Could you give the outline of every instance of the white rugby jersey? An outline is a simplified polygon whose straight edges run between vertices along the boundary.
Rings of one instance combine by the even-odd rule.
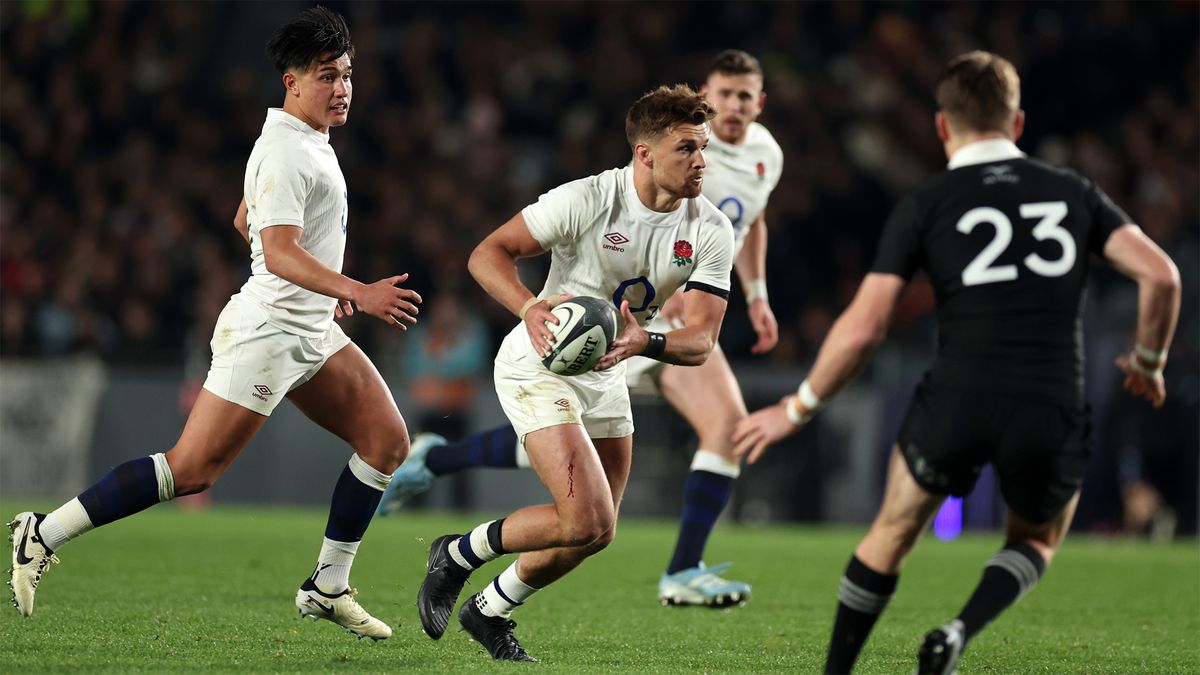
[[[634,187],[632,167],[624,167],[568,183],[543,194],[538,200],[521,211],[531,234],[551,255],[550,271],[539,298],[565,293],[607,299],[617,308],[623,299],[630,303],[630,310],[643,326],[658,313],[663,303],[680,287],[695,287],[727,297],[733,261],[733,230],[728,219],[704,197],[683,200],[677,209],[668,213],[654,212],[641,202]],[[505,340],[500,359],[534,353],[523,324],[518,324]],[[618,313],[618,331],[624,325]]]
[[[261,133],[247,163],[244,184],[250,239],[252,274],[240,292],[261,304],[273,326],[290,333],[307,337],[318,337],[324,334],[332,321],[336,299],[304,289],[269,272],[265,264],[260,231],[268,226],[289,225],[303,228],[299,241],[301,247],[331,269],[340,272],[343,264],[348,214],[346,184],[328,134],[317,131],[301,120],[278,108],[270,108]]]
[[[709,144],[704,152],[707,165],[702,193],[728,217],[735,231],[735,257],[740,251],[750,227],[766,207],[771,193],[778,183],[782,174],[783,156],[781,148],[767,129],[756,121],[748,127],[744,144],[734,145],[723,142],[715,134],[710,136]]]

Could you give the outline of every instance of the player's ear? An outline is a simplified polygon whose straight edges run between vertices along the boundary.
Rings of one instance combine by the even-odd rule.
[[[758,101],[758,108],[760,112],[765,108],[765,104],[767,99],[767,95],[765,91],[761,92],[760,93]]]
[[[1023,132],[1025,117],[1023,109],[1018,109],[1014,115],[1012,140],[1015,142],[1019,139]]]
[[[944,112],[939,111],[935,113],[935,125],[938,138],[942,143],[947,143],[950,138],[950,130],[949,123]]]
[[[648,145],[641,143],[636,144],[634,149],[635,159],[640,163],[648,168],[652,168],[653,164],[653,160]]]
[[[299,94],[298,80],[292,72],[288,71],[283,74],[282,79],[286,90],[289,95],[298,96]]]

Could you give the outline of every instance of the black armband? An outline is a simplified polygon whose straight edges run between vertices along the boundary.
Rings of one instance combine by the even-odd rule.
[[[664,334],[656,332],[648,332],[649,341],[646,347],[640,355],[648,358],[655,359],[662,355],[665,350],[666,344],[666,339]]]

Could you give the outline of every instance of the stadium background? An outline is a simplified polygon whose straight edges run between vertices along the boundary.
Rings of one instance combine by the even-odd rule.
[[[349,124],[331,134],[351,191],[346,273],[366,281],[405,271],[426,299],[420,330],[402,336],[365,317],[343,323],[386,375],[411,427],[461,433],[503,422],[489,384],[492,349],[513,320],[475,286],[465,271],[466,256],[481,237],[549,187],[628,162],[623,113],[638,94],[663,82],[701,83],[709,58],[722,48],[739,47],[759,56],[766,71],[767,108],[761,119],[785,150],[785,173],[768,209],[770,293],[781,331],[780,345],[766,358],[747,354],[753,336],[735,292],[721,340],[754,408],[773,401],[800,380],[822,337],[869,265],[880,226],[897,198],[946,162],[932,129],[931,85],[948,56],[973,48],[996,50],[1018,66],[1028,119],[1023,150],[1091,176],[1172,256],[1184,276],[1183,314],[1167,373],[1168,407],[1151,418],[1142,404],[1120,396],[1112,357],[1130,344],[1136,298],[1134,285],[1098,269],[1087,312],[1089,373],[1097,442],[1077,526],[1103,531],[1121,531],[1126,511],[1146,514],[1136,528],[1196,533],[1199,396],[1197,307],[1200,66],[1196,3],[437,3],[333,3],[349,20],[356,46],[354,102]],[[302,3],[158,3],[0,2],[0,497],[69,497],[120,460],[169,447],[208,365],[207,343],[217,312],[249,273],[245,245],[229,223],[240,197],[244,163],[267,108],[281,101],[279,82],[261,49],[271,30]],[[745,473],[729,515],[736,520],[862,521],[877,504],[884,457],[912,385],[930,358],[933,337],[929,288],[914,286],[875,365],[812,428]],[[348,449],[285,406],[212,493],[217,502],[323,503]],[[661,401],[638,399],[638,448],[625,515],[673,515],[694,438]],[[540,489],[532,475],[475,473],[440,484],[419,503],[435,508],[502,509],[535,499]],[[1000,513],[987,480],[963,511],[969,525],[991,527]],[[1153,519],[1154,494],[1130,488],[1150,485],[1169,507]]]

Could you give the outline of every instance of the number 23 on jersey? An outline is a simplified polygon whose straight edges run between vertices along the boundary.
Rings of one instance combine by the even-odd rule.
[[[1011,244],[1013,233],[1013,223],[1001,210],[990,207],[976,207],[966,212],[957,222],[956,230],[964,234],[969,234],[979,225],[985,223],[992,225],[994,232],[993,240],[964,268],[961,275],[964,286],[971,286],[1015,280],[1020,272],[1016,264],[992,265]],[[1029,220],[1040,219],[1033,229],[1032,234],[1038,241],[1051,240],[1060,245],[1061,253],[1056,259],[1046,259],[1032,252],[1023,259],[1024,266],[1034,273],[1044,277],[1058,277],[1067,274],[1072,268],[1076,259],[1076,246],[1072,233],[1060,225],[1068,213],[1067,203],[1062,201],[1021,204],[1019,208],[1020,218]]]

